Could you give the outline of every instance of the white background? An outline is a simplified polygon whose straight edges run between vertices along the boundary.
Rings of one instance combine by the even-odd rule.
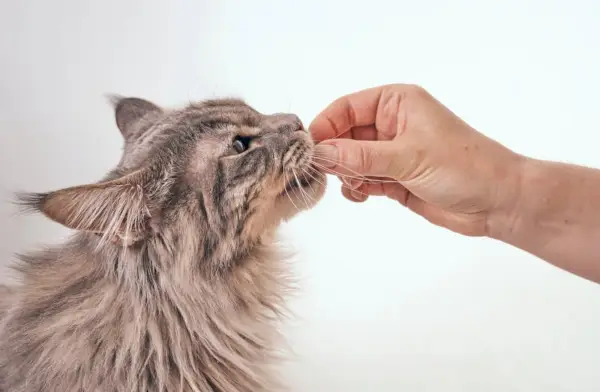
[[[599,167],[600,2],[593,0],[531,0],[477,1],[409,0],[352,2],[348,0],[290,1],[209,1],[105,0],[101,2],[4,0],[0,6],[0,264],[7,264],[14,254],[35,245],[59,241],[67,232],[38,217],[17,218],[8,201],[15,190],[43,191],[96,180],[115,165],[120,155],[121,140],[103,93],[143,96],[163,105],[180,105],[187,101],[223,95],[238,95],[263,112],[295,111],[307,123],[333,99],[348,92],[385,83],[401,82],[421,84],[476,128],[523,154]],[[298,251],[296,265],[303,289],[292,304],[297,316],[286,331],[296,355],[284,374],[293,391],[313,392],[398,391],[572,391],[600,391],[600,287],[565,273],[523,252],[486,239],[463,238],[430,225],[392,202],[377,199],[355,206],[341,197],[338,182],[333,179],[323,202],[285,227],[285,237]]]

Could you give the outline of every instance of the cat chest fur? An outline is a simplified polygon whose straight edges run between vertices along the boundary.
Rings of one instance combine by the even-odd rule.
[[[277,357],[274,348],[279,340],[276,324],[283,305],[286,277],[285,268],[272,245],[261,245],[226,271],[206,271],[201,268],[186,269],[182,254],[176,254],[177,260],[163,260],[148,268],[148,254],[130,254],[123,260],[115,253],[116,265],[109,266],[96,258],[110,256],[105,253],[92,255],[87,242],[79,239],[64,247],[23,258],[22,271],[25,283],[12,297],[21,304],[10,311],[4,327],[0,334],[0,391],[166,391],[269,391],[280,390],[273,367]]]

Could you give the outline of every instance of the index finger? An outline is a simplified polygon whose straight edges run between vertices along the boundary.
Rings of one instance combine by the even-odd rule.
[[[313,120],[309,127],[313,139],[317,142],[338,137],[356,127],[374,126],[378,108],[384,86],[379,86],[346,95],[334,101]]]

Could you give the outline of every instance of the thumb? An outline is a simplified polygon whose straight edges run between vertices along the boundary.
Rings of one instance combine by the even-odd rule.
[[[322,166],[336,174],[349,175],[358,175],[397,178],[399,173],[398,162],[399,155],[398,147],[393,143],[389,141],[360,141],[349,139],[342,139],[333,141],[331,140],[318,144],[315,148],[315,163]]]

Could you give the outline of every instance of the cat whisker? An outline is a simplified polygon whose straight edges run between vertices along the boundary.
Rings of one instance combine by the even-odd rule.
[[[298,212],[302,212],[301,211],[295,203],[289,192],[288,193],[287,184],[284,189],[285,192],[292,205],[295,207]],[[287,174],[285,175],[284,176],[284,181],[286,185],[288,182]]]
[[[311,203],[311,205],[314,205],[315,203],[315,198],[314,196],[310,196],[306,190],[304,190],[304,192],[309,199],[310,199]],[[314,182],[312,182],[308,185],[312,193],[313,191],[314,193],[314,187],[313,189]]]
[[[393,180],[378,179],[370,177],[367,177],[346,166],[340,162],[326,157],[320,156],[314,152],[312,156],[313,160],[313,164],[317,165],[324,170],[330,172],[337,174],[343,174],[338,172],[326,167],[322,164],[314,160],[317,159],[322,161],[332,163],[343,169],[353,173],[353,177],[363,178],[369,180],[373,181],[392,182],[397,182]],[[352,175],[344,174],[344,175],[348,176]]]
[[[393,180],[379,179],[365,176],[355,171],[344,165],[340,162],[326,157],[320,156],[317,154],[313,153],[312,159],[318,159],[323,161],[332,163],[342,168],[343,169],[353,173],[353,177],[363,178],[370,181],[387,182],[394,183],[398,181]],[[313,163],[320,166],[320,168],[332,172],[336,172],[331,169],[321,164],[313,161]],[[336,174],[342,174],[337,171]],[[346,174],[345,174],[347,176],[351,176]]]
[[[316,177],[312,174],[311,175],[311,170],[313,170],[313,173],[317,173],[316,169],[309,166],[310,167],[306,167],[303,171],[303,174],[305,174],[309,176],[318,183],[324,186],[325,186],[325,183],[321,181]]]
[[[306,190],[302,187],[301,190],[306,196],[307,199],[310,200],[311,204],[315,204],[314,203],[315,200],[308,194]],[[309,185],[311,188],[312,190],[312,184],[309,184]]]
[[[340,171],[333,170],[313,161],[314,165],[320,169],[345,179],[356,180],[361,181],[365,183],[370,183],[374,184],[381,183],[397,183],[397,181],[392,180],[378,179],[367,177],[360,175],[351,175],[339,172]],[[349,170],[351,169],[346,169]]]
[[[326,186],[324,182],[321,181],[310,173],[310,170],[317,170],[309,166],[304,169],[302,174],[307,175],[313,179],[316,182],[320,184],[324,187]],[[314,191],[313,186],[315,184],[311,183],[310,185],[311,191],[315,192]]]
[[[363,192],[356,189],[353,189],[353,192],[357,193],[364,196],[370,196],[370,194],[366,193]],[[316,181],[324,185],[326,185],[322,182],[321,182],[316,178],[309,173],[307,172],[305,173],[315,179],[315,181]],[[311,168],[312,170],[316,170],[317,169]]]
[[[303,189],[302,185],[295,171],[296,170],[292,170],[293,175],[294,175],[297,186],[298,189],[304,200],[307,209],[310,208],[309,202],[307,198],[308,195],[306,193]]]

